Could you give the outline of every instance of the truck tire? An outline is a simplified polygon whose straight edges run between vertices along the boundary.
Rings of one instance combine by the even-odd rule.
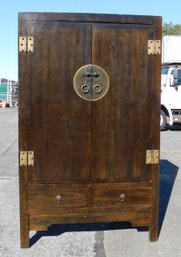
[[[161,109],[160,116],[160,130],[164,130],[166,126],[167,120],[165,112],[162,110]]]

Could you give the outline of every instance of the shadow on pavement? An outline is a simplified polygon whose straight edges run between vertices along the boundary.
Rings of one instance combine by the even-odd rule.
[[[95,223],[75,224],[65,224],[51,225],[48,229],[47,231],[40,231],[35,234],[30,240],[30,247],[36,243],[41,237],[54,236],[58,236],[66,232],[84,232],[88,231],[89,232],[93,231],[94,232],[110,230],[130,229],[133,229],[133,227],[130,222],[111,222],[107,223]]]
[[[171,126],[167,125],[165,129],[160,132],[162,132],[170,130],[173,131],[178,131],[176,130],[180,131],[181,129],[181,123],[175,123]]]
[[[76,224],[51,225],[48,229],[47,231],[41,231],[36,233],[30,240],[30,246],[34,245],[42,236],[58,236],[66,232],[70,232],[93,231],[97,232],[98,231],[115,230],[128,229],[132,229],[134,228],[130,222],[111,222],[107,223],[98,223]],[[167,160],[161,160],[160,163],[160,199],[159,204],[160,202],[159,211],[159,235],[161,230],[168,205],[172,190],[178,171],[178,167],[173,164]],[[148,231],[148,227],[137,227],[137,230],[141,232],[144,231]]]
[[[171,194],[174,184],[178,171],[178,167],[172,163],[167,160],[161,160],[160,163],[160,197],[159,216],[159,233],[160,233],[163,223],[166,212]]]

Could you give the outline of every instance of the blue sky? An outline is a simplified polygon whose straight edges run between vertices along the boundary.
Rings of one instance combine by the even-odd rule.
[[[163,17],[163,22],[171,22],[174,24],[181,24],[181,0],[176,0],[172,2],[164,0],[153,0],[149,1],[143,0],[128,0],[124,1],[120,0],[93,0],[89,1],[85,0],[26,0],[2,0],[0,6],[0,77],[4,77],[10,79],[18,80],[18,68],[17,45],[18,12],[70,12],[103,13],[130,14],[143,15],[158,15]]]

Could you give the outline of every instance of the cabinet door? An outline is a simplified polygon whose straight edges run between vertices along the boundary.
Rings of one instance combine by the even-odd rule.
[[[149,25],[109,24],[94,24],[92,30],[92,63],[103,67],[106,71],[110,80],[110,86],[107,95],[99,101],[92,102],[92,135],[93,175],[92,180],[97,181],[141,181],[150,179],[150,174],[145,162],[146,150],[148,146],[149,136],[149,90],[150,84],[154,80],[150,78],[150,72],[153,58],[148,55],[148,39],[154,36],[153,31],[153,26]]]
[[[74,75],[79,68],[84,65],[91,62],[91,25],[81,23],[47,22],[36,22],[29,22],[27,25],[27,34],[34,37],[34,52],[27,55],[27,77],[25,82],[27,89],[27,97],[28,115],[27,119],[28,125],[28,139],[27,148],[34,151],[34,167],[29,167],[30,173],[33,181],[40,182],[62,182],[74,180],[79,181],[86,181],[90,179],[91,135],[91,103],[78,97],[73,88],[73,79]]]

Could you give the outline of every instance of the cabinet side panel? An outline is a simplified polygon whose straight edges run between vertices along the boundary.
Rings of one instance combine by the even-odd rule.
[[[149,139],[151,143],[151,148],[160,150],[160,96],[161,74],[161,55],[150,56],[149,77],[150,82],[149,93]],[[150,165],[150,169],[153,186],[152,189],[152,207],[150,225],[150,240],[155,242],[158,238],[158,234],[159,200],[159,188],[160,168],[160,164]],[[154,39],[161,41],[162,37],[162,21],[159,16],[155,22]]]
[[[20,53],[19,51],[19,151],[26,151],[27,149],[27,69],[26,64],[27,58],[26,53]],[[27,188],[28,180],[28,176],[27,167],[23,166],[19,166],[19,183],[20,191],[19,189],[20,197],[20,231],[21,247],[26,249],[29,245],[29,224],[28,209]],[[26,25],[26,21],[20,16],[19,17],[19,37],[26,37],[27,33]]]

